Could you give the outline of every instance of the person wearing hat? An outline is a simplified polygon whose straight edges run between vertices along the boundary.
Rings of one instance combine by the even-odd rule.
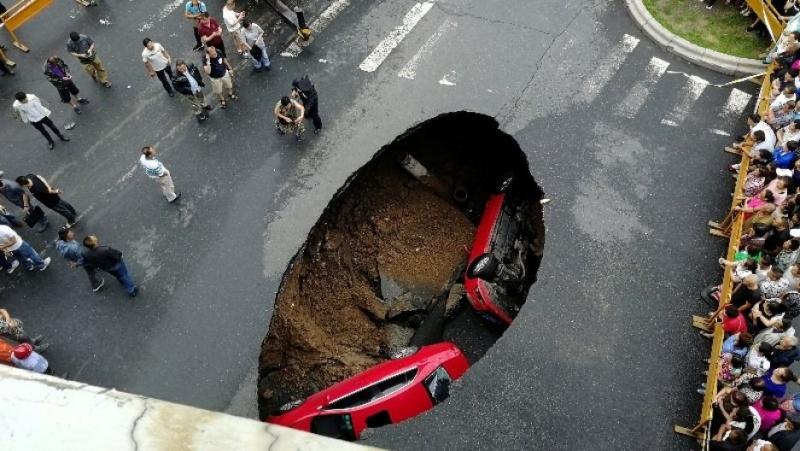
[[[319,113],[319,97],[316,88],[307,75],[292,81],[292,97],[300,100],[305,108],[304,116],[311,119],[314,126],[314,134],[318,134],[322,128],[322,122]]]

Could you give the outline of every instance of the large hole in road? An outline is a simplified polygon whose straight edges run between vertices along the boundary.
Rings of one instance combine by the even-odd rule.
[[[485,354],[523,305],[540,264],[545,237],[541,207],[542,192],[531,175],[527,159],[513,138],[499,130],[494,118],[474,113],[460,112],[441,115],[408,130],[352,175],[329,204],[283,275],[268,333],[263,342],[259,368],[258,400],[261,419],[342,438],[357,439],[363,428],[381,426],[414,416],[392,402],[434,405],[447,395],[448,383]],[[448,352],[467,356],[444,363],[441,345],[424,346],[449,341],[462,352],[447,346]],[[381,362],[402,362],[426,358],[427,366],[412,362],[410,369],[392,368]],[[412,390],[426,388],[427,400],[413,402]],[[378,406],[365,420],[354,410]],[[289,420],[290,412],[305,408],[311,413]],[[407,392],[405,400],[392,400],[394,394]],[[412,356],[391,360],[399,354]]]

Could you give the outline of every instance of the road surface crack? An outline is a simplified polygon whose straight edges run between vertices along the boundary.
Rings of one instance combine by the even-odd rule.
[[[142,410],[135,420],[134,420],[133,424],[131,428],[130,435],[132,441],[134,445],[134,450],[137,451],[139,450],[139,444],[135,436],[136,432],[139,422],[145,415],[149,409],[149,399],[143,399],[144,406]]]
[[[530,78],[520,93],[515,99],[511,108],[506,111],[503,118],[500,122],[501,127],[505,127],[513,118],[520,108],[520,106],[527,93],[531,88],[536,77],[542,66],[544,58],[547,56],[560,37],[564,35],[569,30],[572,25],[583,12],[581,8],[567,23],[563,29],[554,36],[537,61]],[[500,112],[497,116],[501,116]]]
[[[486,17],[466,12],[459,12],[455,11],[454,6],[449,9],[449,5],[439,2],[434,3],[434,7],[449,16],[465,18],[469,18],[494,24],[507,26],[548,35],[548,36],[552,35],[552,31],[548,31],[525,25],[521,25],[516,23],[493,18]]]

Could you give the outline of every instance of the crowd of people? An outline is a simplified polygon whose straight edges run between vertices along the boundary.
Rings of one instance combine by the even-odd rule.
[[[62,189],[54,188],[43,176],[33,173],[7,179],[0,170],[0,197],[11,205],[0,204],[0,269],[12,275],[21,265],[29,271],[44,271],[51,265],[51,258],[42,256],[23,238],[26,228],[42,235],[50,230],[50,220],[42,206],[64,217],[66,222],[56,231],[55,250],[69,265],[86,271],[92,291],[97,292],[105,285],[104,273],[114,276],[131,299],[138,295],[139,289],[129,272],[121,251],[101,244],[98,237],[88,233],[78,242],[74,230],[80,219],[78,211],[62,197]],[[229,61],[221,27],[201,0],[188,0],[182,14],[192,25],[195,43],[193,51],[202,52],[198,66],[188,61],[174,58],[164,46],[150,38],[143,38],[141,56],[146,74],[160,82],[169,98],[177,93],[186,98],[199,122],[207,121],[214,108],[207,102],[204,88],[208,82],[221,110],[239,98],[234,85],[234,66]],[[295,79],[285,96],[281,96],[274,108],[275,131],[279,134],[292,134],[297,141],[302,141],[306,117],[312,120],[315,135],[322,130],[322,122],[319,113],[319,98],[315,87],[307,75]],[[43,354],[49,345],[41,336],[29,337],[23,329],[23,322],[0,308],[0,363],[42,373],[53,374]],[[254,72],[271,71],[271,64],[262,28],[248,18],[245,12],[236,10],[235,0],[227,0],[221,13],[228,37],[242,60],[249,60]],[[50,119],[52,114],[38,95],[21,91],[15,94],[12,109],[17,119],[32,126],[42,134],[50,151],[56,147],[51,132],[63,142],[69,142],[71,138]],[[61,102],[70,106],[77,116],[91,102],[82,96],[67,62],[56,53],[45,60],[43,70],[44,76],[55,87]],[[78,61],[91,79],[107,88],[113,87],[105,65],[98,55],[97,44],[90,36],[71,31],[66,42],[66,51]],[[158,151],[152,146],[143,146],[138,162],[147,177],[157,182],[166,201],[172,205],[181,198],[181,192],[176,190],[171,173],[157,157]],[[20,212],[10,211],[13,204]]]
[[[770,56],[776,62],[768,106],[764,115],[752,114],[747,119],[749,130],[724,150],[734,154],[748,153],[751,160],[746,174],[738,174],[743,168],[739,165],[730,166],[735,178],[744,177],[743,194],[734,210],[742,216],[743,226],[737,254],[733,262],[721,258],[718,264],[732,272],[734,284],[729,304],[719,306],[720,286],[709,287],[700,295],[716,310],[709,314],[709,323],[718,322],[725,334],[716,377],[718,391],[713,406],[710,450],[789,451],[800,441],[800,394],[790,395],[789,385],[800,383],[800,373],[796,374],[790,367],[800,359],[800,350],[793,322],[800,314],[800,142],[800,113],[797,109],[797,96],[800,91],[800,71],[793,66],[800,60],[800,33],[788,30]],[[697,390],[704,395],[707,386]],[[710,339],[712,334],[702,333]]]

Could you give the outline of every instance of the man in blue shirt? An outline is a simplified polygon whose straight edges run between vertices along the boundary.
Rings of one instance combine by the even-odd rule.
[[[104,284],[104,279],[97,274],[97,269],[85,262],[84,257],[86,248],[74,240],[74,233],[69,229],[60,229],[58,233],[59,239],[55,242],[55,246],[60,255],[70,262],[70,265],[74,267],[80,266],[86,271],[91,285],[92,291],[97,292]]]
[[[797,158],[797,149],[800,148],[800,144],[796,141],[789,141],[784,146],[776,148],[773,153],[773,161],[777,169],[792,169]]]
[[[206,6],[203,1],[195,0],[189,0],[185,6],[184,17],[193,22],[193,29],[196,45],[192,50],[198,51],[203,48],[203,44],[201,41],[201,37],[198,30],[198,21],[203,13],[207,12]]]

